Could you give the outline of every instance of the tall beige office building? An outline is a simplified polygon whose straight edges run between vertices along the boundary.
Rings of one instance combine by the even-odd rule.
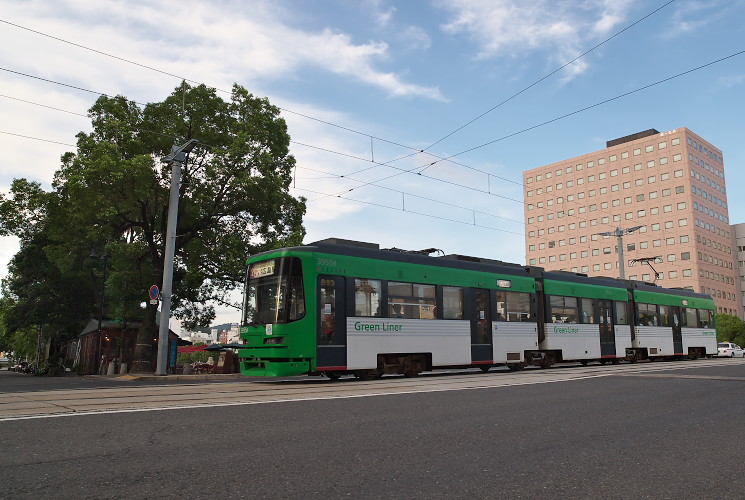
[[[651,130],[609,141],[605,149],[529,170],[523,173],[525,208],[527,263],[548,269],[584,273],[591,276],[620,277],[617,236],[603,236],[598,233],[627,233],[622,236],[625,277],[671,288],[681,287],[712,295],[719,312],[735,314],[740,310],[736,282],[738,275],[729,219],[722,151],[685,127],[661,133]]]

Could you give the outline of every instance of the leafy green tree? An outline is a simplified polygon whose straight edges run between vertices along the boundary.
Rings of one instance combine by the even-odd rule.
[[[719,342],[734,342],[743,345],[741,342],[745,339],[745,322],[738,317],[733,315],[723,314],[718,314],[716,319],[717,329],[717,337]]]
[[[44,303],[17,294],[38,275],[58,278],[47,285],[66,295],[82,280],[88,295],[80,305],[74,295],[68,295],[71,303],[57,315],[90,317],[97,302],[90,292],[101,277],[100,263],[87,258],[92,249],[106,252],[109,264],[105,290],[106,314],[143,322],[138,359],[149,359],[149,341],[157,333],[155,305],[141,306],[150,285],[162,283],[170,178],[170,168],[160,161],[173,147],[195,137],[200,143],[184,164],[180,193],[172,309],[188,328],[208,325],[215,318],[211,300],[223,300],[243,279],[247,255],[277,247],[302,243],[305,202],[288,194],[295,159],[289,152],[290,137],[277,108],[235,84],[230,100],[222,100],[212,88],[182,84],[164,101],[141,106],[123,97],[100,97],[89,111],[93,131],[77,135],[77,152],[63,155],[61,168],[56,172],[51,192],[44,192],[37,183],[15,180],[9,198],[0,197],[0,234],[15,234],[21,238],[21,250],[44,265],[37,271],[19,264],[11,270],[12,292],[21,299],[16,307],[38,312],[44,325],[53,319],[40,313]]]

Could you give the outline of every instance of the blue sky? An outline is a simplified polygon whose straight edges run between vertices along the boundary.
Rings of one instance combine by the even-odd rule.
[[[605,141],[651,128],[663,131],[686,126],[724,151],[731,222],[745,222],[745,201],[738,195],[744,180],[745,53],[543,126],[538,125],[745,50],[745,1],[665,1],[545,1],[491,0],[373,1],[295,0],[195,2],[166,0],[116,2],[6,0],[0,18],[0,40],[5,48],[0,56],[0,192],[6,192],[13,178],[26,177],[49,185],[63,152],[74,150],[76,132],[90,129],[85,114],[97,95],[8,72],[19,72],[107,94],[121,94],[140,102],[161,101],[180,82],[177,78],[56,40],[51,36],[225,90],[235,81],[284,109],[298,166],[293,194],[309,198],[306,243],[328,237],[342,237],[407,249],[438,248],[443,251],[525,263],[521,171],[605,147]],[[640,19],[635,25],[441,142],[437,141]],[[0,277],[18,245],[11,237],[0,239]],[[238,314],[225,309],[218,320],[237,321]]]

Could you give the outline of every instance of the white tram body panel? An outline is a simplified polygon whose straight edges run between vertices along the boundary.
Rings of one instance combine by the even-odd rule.
[[[493,362],[496,364],[507,363],[524,362],[526,358],[524,354],[526,350],[534,350],[538,348],[538,328],[536,323],[528,322],[498,322],[494,321],[492,325],[493,353]]]
[[[707,355],[716,355],[718,351],[717,346],[716,332],[715,329],[709,328],[693,328],[683,327],[682,332],[683,352],[688,353],[690,348],[705,348]]]
[[[377,354],[402,353],[431,353],[433,366],[471,365],[471,343],[470,322],[465,320],[431,320],[390,318],[348,317],[347,322],[347,368],[351,370],[362,369],[377,369]]]
[[[614,325],[615,339],[615,343],[616,357],[620,358],[624,358],[626,355],[626,349],[632,347],[631,330],[629,325]]]
[[[546,323],[545,328],[545,338],[540,344],[540,350],[562,351],[562,358],[565,360],[582,359],[596,359],[601,357],[600,345],[599,328],[597,324],[557,323]]]
[[[633,342],[633,347],[646,349],[648,356],[654,357],[657,356],[671,356],[675,354],[674,349],[672,327],[650,326],[635,326],[635,338]]]

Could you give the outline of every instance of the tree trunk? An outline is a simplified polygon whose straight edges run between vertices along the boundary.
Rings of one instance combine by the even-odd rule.
[[[130,371],[134,373],[153,373],[155,369],[153,365],[153,339],[158,338],[158,327],[156,323],[157,305],[152,305],[148,304],[145,311],[142,324],[138,332],[134,353],[134,357]]]

